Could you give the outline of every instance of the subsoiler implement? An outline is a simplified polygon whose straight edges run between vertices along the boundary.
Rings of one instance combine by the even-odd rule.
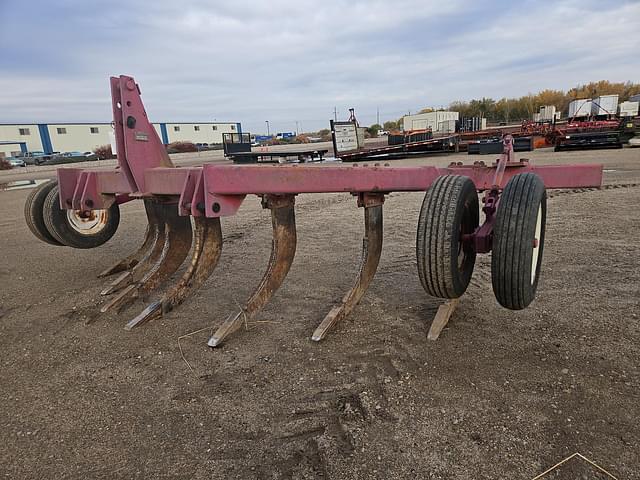
[[[416,247],[418,274],[426,293],[437,298],[456,299],[464,293],[470,281],[477,254],[492,251],[492,287],[497,300],[504,307],[516,310],[526,308],[534,298],[539,278],[544,243],[546,212],[546,189],[602,186],[602,165],[534,166],[525,160],[515,161],[511,137],[505,135],[503,156],[490,166],[478,161],[472,165],[452,164],[445,168],[429,166],[398,167],[376,164],[333,164],[231,165],[207,164],[198,167],[176,168],[145,112],[138,86],[131,76],[111,77],[111,91],[118,164],[115,168],[58,168],[57,179],[37,187],[24,205],[27,223],[37,237],[50,244],[92,249],[106,242],[117,231],[120,203],[143,200],[148,221],[145,238],[138,249],[99,275],[114,276],[101,293],[109,298],[100,311],[121,311],[136,298],[146,298],[163,285],[163,293],[125,325],[131,330],[174,309],[206,281],[215,269],[222,252],[223,238],[220,218],[235,215],[247,195],[256,195],[271,215],[274,236],[268,267],[259,285],[242,307],[219,326],[207,344],[215,348],[265,306],[283,282],[294,259],[296,249],[295,196],[306,193],[350,192],[364,211],[364,230],[362,260],[354,285],[320,323],[311,338],[319,342],[333,326],[348,315],[363,297],[375,274],[381,254],[383,237],[383,205],[387,194],[396,191],[426,191],[418,221]],[[190,255],[188,267],[174,285],[165,285]],[[483,221],[481,225],[478,192],[482,193]]]

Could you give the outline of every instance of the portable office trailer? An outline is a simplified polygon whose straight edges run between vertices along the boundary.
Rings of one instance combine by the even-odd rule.
[[[602,95],[592,100],[591,114],[596,116],[603,115],[615,115],[617,111],[618,101],[618,94],[613,95]]]
[[[619,115],[622,117],[628,117],[637,116],[639,112],[640,106],[640,101],[627,101],[619,104]]]
[[[413,115],[408,115],[403,118],[403,128],[405,131],[414,130],[422,130],[431,129],[433,133],[439,132],[439,128],[441,125],[446,128],[448,128],[448,124],[444,123],[452,120],[454,121],[459,119],[459,113],[450,111],[437,111],[435,112],[431,112]]]
[[[539,114],[538,119],[534,117],[534,121],[538,121],[542,122],[549,121],[553,121],[555,117],[556,111],[556,107],[553,105],[548,105],[546,106],[541,106],[539,110]]]
[[[591,114],[592,106],[592,99],[576,99],[569,103],[569,117],[586,117]]]

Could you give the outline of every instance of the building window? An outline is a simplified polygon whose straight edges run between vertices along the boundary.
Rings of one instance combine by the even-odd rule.
[[[94,134],[98,134],[99,132],[99,128],[97,127],[90,127],[90,133]]]
[[[175,132],[179,132],[180,131],[180,127],[179,126],[175,126],[173,127]]]
[[[66,134],[67,132],[66,128],[57,128],[57,134]]]
[[[29,135],[30,135],[30,129],[28,128],[19,128],[19,134],[24,136]]]
[[[212,128],[212,130],[215,130],[213,131],[217,130],[217,126],[215,125],[213,125]]]
[[[200,131],[200,126],[196,126],[198,125],[194,126],[194,131]]]
[[[232,131],[235,131],[236,127],[235,125],[231,125],[230,127]]]

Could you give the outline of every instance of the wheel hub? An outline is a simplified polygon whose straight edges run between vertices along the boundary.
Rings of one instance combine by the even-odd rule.
[[[70,226],[80,233],[86,235],[92,235],[101,231],[108,224],[108,217],[107,210],[102,209],[98,210],[91,210],[87,211],[79,210],[67,210],[67,217]]]
[[[542,223],[542,205],[540,205],[538,209],[533,246],[532,260],[531,269],[531,284],[533,285],[535,281],[537,272],[538,261],[540,249],[539,248],[540,244],[539,240],[541,235]]]

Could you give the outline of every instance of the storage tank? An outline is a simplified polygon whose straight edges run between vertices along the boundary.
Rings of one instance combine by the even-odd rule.
[[[618,95],[617,94],[613,95],[602,95],[592,100],[592,107],[591,111],[592,115],[613,115],[617,112],[618,100]]]
[[[619,104],[619,115],[622,117],[637,116],[640,108],[640,101],[626,101]]]
[[[585,117],[591,114],[592,107],[592,103],[591,99],[576,99],[569,103],[569,117]]]

